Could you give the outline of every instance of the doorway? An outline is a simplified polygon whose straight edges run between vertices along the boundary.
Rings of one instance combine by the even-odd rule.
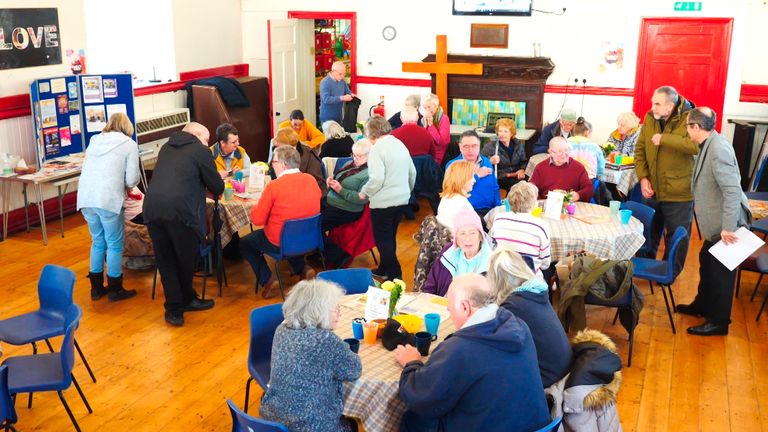
[[[633,110],[641,119],[650,108],[652,92],[657,88],[664,85],[670,85],[676,88],[678,92],[697,106],[707,106],[716,111],[718,120],[717,129],[721,130],[723,108],[730,52],[733,18],[705,18],[699,19],[677,18],[646,18],[642,20],[639,44]]]

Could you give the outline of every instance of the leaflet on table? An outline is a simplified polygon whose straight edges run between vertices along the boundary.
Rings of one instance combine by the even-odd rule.
[[[421,294],[404,306],[400,306],[398,310],[401,313],[423,316],[429,313],[438,313],[443,321],[449,318],[449,314],[447,308],[447,298],[443,297],[425,294]]]
[[[365,308],[365,318],[368,322],[374,319],[384,319],[388,318],[389,314],[390,292],[376,287],[369,287],[366,294],[367,298]]]
[[[544,217],[551,219],[559,220],[561,216],[563,207],[563,202],[566,194],[560,192],[554,191],[550,191],[547,196],[544,208]]]

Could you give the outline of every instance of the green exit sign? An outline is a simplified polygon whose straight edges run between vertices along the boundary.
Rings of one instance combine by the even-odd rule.
[[[702,2],[674,2],[674,11],[702,11]]]

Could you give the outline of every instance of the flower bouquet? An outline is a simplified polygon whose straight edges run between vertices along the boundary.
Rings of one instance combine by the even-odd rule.
[[[607,142],[600,146],[604,154],[604,156],[607,160],[611,152],[612,152],[616,150],[615,146],[613,143]]]

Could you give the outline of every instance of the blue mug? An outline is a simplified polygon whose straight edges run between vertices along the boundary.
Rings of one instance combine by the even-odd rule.
[[[353,337],[356,339],[361,340],[364,338],[363,328],[363,324],[366,320],[363,318],[355,318],[352,322]]]

